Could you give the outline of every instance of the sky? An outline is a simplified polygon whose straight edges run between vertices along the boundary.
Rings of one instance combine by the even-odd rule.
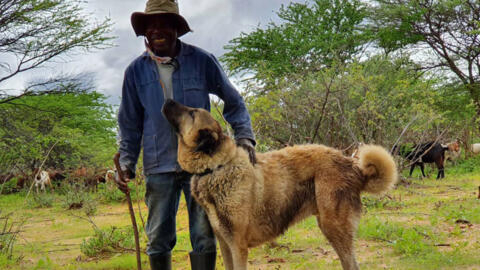
[[[85,5],[86,11],[91,13],[91,21],[101,21],[107,16],[114,22],[112,35],[117,37],[113,42],[115,46],[107,49],[86,54],[84,53],[71,55],[57,59],[42,70],[20,75],[14,80],[8,81],[8,88],[21,89],[25,82],[41,74],[54,74],[58,72],[73,74],[86,72],[93,74],[98,91],[108,96],[107,102],[119,105],[124,71],[128,64],[144,51],[143,37],[136,37],[130,23],[130,15],[136,11],[144,11],[146,0],[89,0]],[[219,57],[224,53],[223,47],[232,39],[239,36],[241,32],[247,33],[259,26],[264,27],[271,21],[278,22],[277,12],[282,4],[287,5],[292,1],[282,0],[178,0],[180,13],[187,21],[193,31],[181,37],[182,41],[201,47]]]

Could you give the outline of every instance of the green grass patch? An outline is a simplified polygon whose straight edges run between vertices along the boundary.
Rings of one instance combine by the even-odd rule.
[[[433,220],[437,217],[441,217],[446,221],[450,223],[455,223],[458,221],[467,221],[471,223],[480,224],[480,201],[475,198],[468,198],[464,199],[461,199],[448,202],[442,201],[437,204],[434,213]]]
[[[411,256],[420,257],[433,252],[436,249],[434,244],[439,241],[438,235],[433,233],[430,228],[419,226],[408,227],[407,225],[394,222],[383,221],[375,217],[370,217],[362,220],[358,230],[358,237],[369,240],[381,241],[385,242],[392,247],[394,251],[403,256],[409,257]]]

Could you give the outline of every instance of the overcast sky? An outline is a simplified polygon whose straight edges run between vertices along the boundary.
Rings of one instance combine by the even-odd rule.
[[[87,0],[86,9],[93,13],[92,19],[100,21],[109,16],[114,24],[112,34],[118,38],[114,41],[116,47],[88,54],[76,55],[64,59],[68,59],[68,64],[58,60],[48,69],[37,71],[32,74],[23,74],[17,78],[20,79],[9,83],[11,88],[21,88],[23,83],[43,73],[52,75],[59,72],[75,74],[82,72],[90,72],[94,74],[98,91],[109,96],[108,102],[119,104],[124,70],[132,60],[144,51],[143,37],[136,37],[130,23],[130,15],[136,11],[144,11],[146,0]],[[188,33],[180,39],[186,42],[198,46],[212,53],[218,57],[224,53],[223,47],[230,40],[238,36],[242,32],[250,32],[258,26],[263,26],[272,21],[278,21],[276,14],[282,4],[286,5],[292,1],[282,0],[178,0],[180,12],[185,18],[194,32]]]

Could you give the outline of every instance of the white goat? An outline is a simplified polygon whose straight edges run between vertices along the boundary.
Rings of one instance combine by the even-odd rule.
[[[40,189],[43,191],[45,191],[45,185],[48,184],[52,189],[52,187],[49,175],[47,171],[42,170],[35,178],[34,180],[37,193],[38,193],[38,188],[40,185]]]
[[[105,181],[107,182],[112,181],[110,182],[114,182],[114,178],[116,173],[116,171],[112,170],[107,170],[105,177]]]
[[[480,143],[474,143],[476,144],[472,144],[471,147],[471,151],[475,154],[479,154],[480,152]]]

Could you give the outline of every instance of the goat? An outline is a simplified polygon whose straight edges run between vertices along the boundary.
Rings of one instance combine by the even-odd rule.
[[[476,143],[471,145],[471,150],[473,153],[474,154],[479,154],[480,152],[480,143]]]
[[[456,165],[457,160],[460,158],[461,150],[460,146],[458,142],[458,140],[447,145],[449,151],[447,152],[445,152],[445,161],[450,161],[454,164]]]
[[[459,149],[459,146],[457,142],[453,142],[445,145],[438,143],[430,142],[415,145],[411,151],[403,151],[401,150],[397,153],[399,154],[412,162],[409,174],[410,178],[416,165],[420,166],[421,171],[423,177],[426,177],[424,170],[424,163],[435,163],[438,169],[437,179],[445,178],[444,167],[445,155],[445,151],[454,151]],[[393,151],[396,152],[396,146]]]
[[[34,180],[37,193],[38,193],[38,188],[40,185],[40,189],[43,191],[45,191],[45,185],[48,184],[52,189],[52,186],[50,178],[48,172],[41,170],[36,176]]]
[[[111,169],[107,170],[107,171],[104,178],[105,178],[106,182],[114,182],[114,178],[116,173],[114,170],[110,170]]]

